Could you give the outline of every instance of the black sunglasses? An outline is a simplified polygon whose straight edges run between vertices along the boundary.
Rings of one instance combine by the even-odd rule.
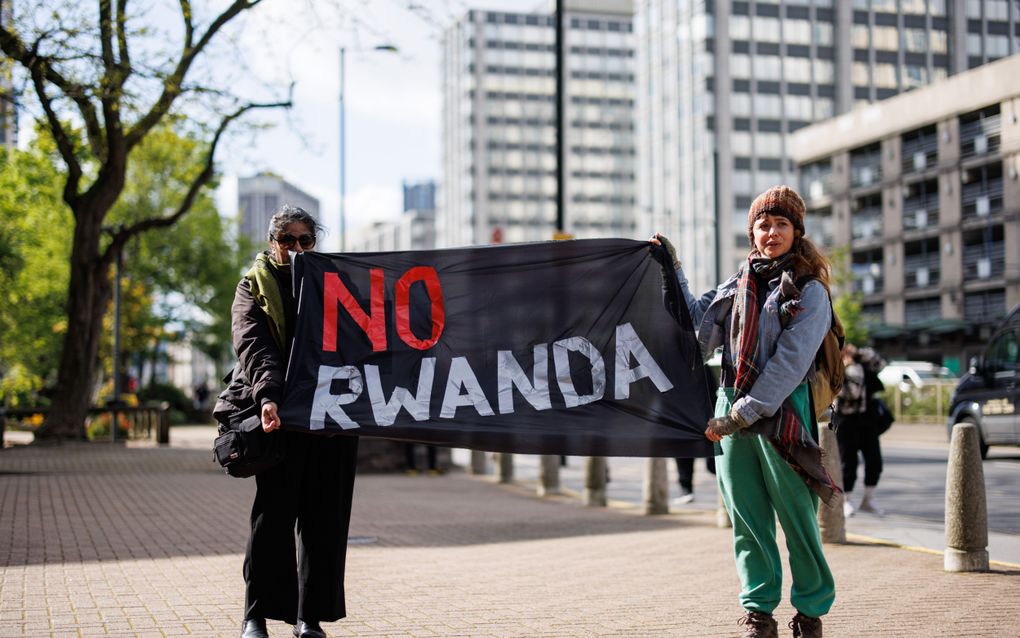
[[[303,250],[313,247],[316,243],[316,236],[312,234],[304,234],[296,237],[296,236],[289,234],[281,234],[281,235],[271,238],[277,243],[285,247],[293,246],[295,243],[299,243]]]

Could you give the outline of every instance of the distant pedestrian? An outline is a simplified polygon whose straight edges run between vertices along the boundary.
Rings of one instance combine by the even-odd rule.
[[[417,459],[417,452],[419,447],[425,447],[426,452],[427,472],[430,476],[436,476],[442,473],[437,460],[437,447],[429,444],[404,443],[406,467],[406,471],[408,475],[415,475],[419,474]]]
[[[836,401],[833,416],[842,467],[844,498],[844,514],[851,517],[858,511],[883,515],[883,511],[877,504],[875,493],[883,467],[880,439],[880,417],[875,409],[879,406],[876,395],[884,387],[878,375],[885,363],[874,350],[867,348],[858,349],[851,344],[845,344],[843,356],[845,371],[844,385]],[[864,460],[864,496],[856,508],[852,501],[852,494],[856,483],[859,454]]]
[[[256,492],[250,518],[250,531],[243,568],[246,592],[241,638],[268,638],[266,618],[294,624],[294,636],[301,638],[326,638],[319,622],[331,622],[346,616],[344,593],[345,562],[359,439],[355,437],[314,435],[292,430],[282,430],[278,410],[283,397],[285,371],[296,322],[297,305],[291,278],[290,254],[313,250],[320,227],[312,216],[298,207],[283,206],[270,218],[269,250],[258,255],[252,268],[238,284],[232,308],[232,340],[238,359],[230,386],[221,394],[213,413],[217,416],[254,407],[261,411],[262,430],[282,439],[286,454],[281,464],[256,475]]]
[[[821,451],[811,433],[817,429],[806,379],[832,320],[828,284],[829,262],[805,235],[803,199],[788,186],[776,186],[759,195],[752,203],[747,218],[751,252],[737,273],[699,299],[692,295],[673,246],[659,234],[649,241],[664,245],[673,258],[675,270],[663,276],[675,276],[699,333],[703,354],[710,357],[718,347],[722,347],[721,387],[717,393],[716,416],[708,422],[706,437],[717,443],[717,479],[724,503],[733,524],[734,554],[742,588],[739,599],[746,613],[739,621],[748,638],[776,638],[779,630],[772,613],[782,599],[782,562],[776,541],[775,522],[777,515],[786,537],[793,583],[790,598],[797,612],[789,625],[797,637],[822,637],[822,620],[835,599],[834,581],[823,552],[817,519],[818,496],[829,500],[838,490],[821,463]]]
[[[693,503],[695,499],[694,490],[694,458],[681,458],[677,457],[675,461],[677,467],[679,490],[679,495],[670,501],[672,505],[677,506]],[[706,468],[710,473],[715,474],[715,461],[713,457],[705,458],[706,464]]]

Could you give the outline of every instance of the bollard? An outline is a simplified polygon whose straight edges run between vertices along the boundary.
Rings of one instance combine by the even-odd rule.
[[[470,473],[474,475],[484,475],[488,473],[487,455],[485,451],[471,450]]]
[[[984,572],[989,571],[987,511],[985,487],[977,426],[972,423],[959,423],[953,427],[946,478],[945,513],[945,539],[944,570],[951,572]]]
[[[724,503],[721,489],[718,493],[718,501],[716,513],[716,524],[718,528],[732,528],[732,523]]]
[[[644,509],[645,515],[669,514],[668,499],[668,477],[667,462],[665,458],[648,458],[646,464],[643,485]]]
[[[817,517],[822,541],[826,543],[846,544],[846,527],[843,506],[845,495],[841,493],[832,497],[831,503],[819,502]],[[842,489],[842,471],[837,438],[835,432],[830,428],[828,423],[818,423],[819,443],[822,450],[822,461],[824,469],[828,472],[838,486]]]
[[[585,504],[594,507],[605,507],[607,503],[606,485],[607,463],[605,457],[589,457],[586,463],[586,467],[584,497]]]
[[[539,481],[537,489],[537,496],[542,497],[557,495],[561,493],[559,476],[560,460],[559,455],[542,455],[540,458],[540,472]]]
[[[508,484],[513,482],[513,476],[514,472],[513,463],[513,455],[509,453],[501,453],[498,455],[499,459],[499,483]]]

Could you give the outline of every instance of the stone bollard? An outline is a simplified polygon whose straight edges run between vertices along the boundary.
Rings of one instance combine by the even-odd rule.
[[[499,483],[508,484],[513,482],[514,474],[513,459],[513,455],[509,453],[498,453],[499,461]]]
[[[958,423],[953,428],[947,470],[945,504],[945,537],[944,570],[951,572],[984,572],[989,571],[987,511],[985,487],[977,426],[972,423]]]
[[[543,497],[561,494],[559,474],[560,462],[560,455],[542,455],[540,458],[540,472],[539,481],[537,489],[537,496]]]
[[[484,475],[488,473],[487,453],[483,451],[471,450],[470,473],[474,475]]]
[[[644,515],[660,515],[669,513],[668,500],[668,479],[667,460],[663,458],[648,458],[646,464],[643,485]]]
[[[718,501],[716,513],[716,524],[718,528],[731,528],[732,524],[727,510],[725,507],[721,491],[718,493]]]
[[[845,496],[841,494],[832,496],[831,503],[820,502],[818,510],[818,521],[822,541],[826,543],[846,544],[846,529],[843,505]],[[823,467],[842,490],[842,471],[837,438],[835,432],[825,423],[818,423],[819,444],[823,452],[822,459]]]
[[[596,507],[605,507],[607,503],[606,483],[607,463],[605,457],[589,457],[586,463],[584,499],[586,505]]]

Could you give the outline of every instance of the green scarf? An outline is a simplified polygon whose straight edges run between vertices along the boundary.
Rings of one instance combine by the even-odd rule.
[[[289,271],[289,265],[278,264],[267,253],[261,253],[256,256],[254,264],[247,272],[244,277],[249,283],[250,289],[256,302],[266,315],[269,322],[270,331],[281,353],[285,353],[286,333],[285,314],[282,297],[273,270]]]

